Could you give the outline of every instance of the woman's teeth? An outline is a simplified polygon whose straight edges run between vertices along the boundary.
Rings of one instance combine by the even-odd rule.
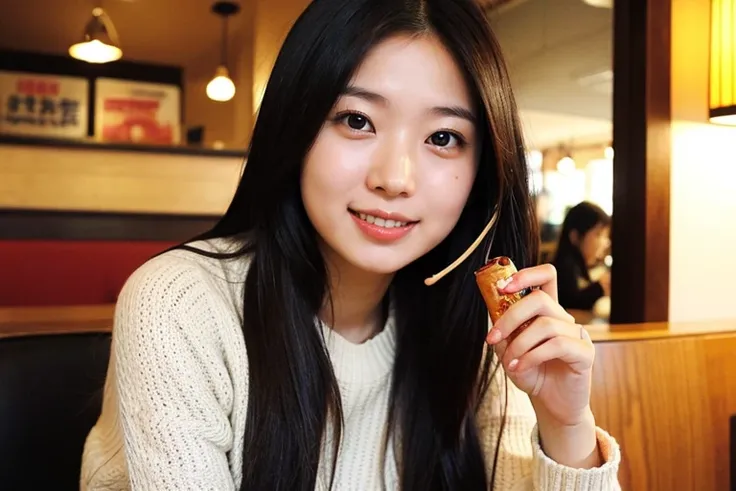
[[[363,220],[369,223],[374,224],[378,226],[386,228],[403,227],[407,225],[407,222],[402,222],[391,220],[385,220],[385,219],[361,213],[357,215]]]

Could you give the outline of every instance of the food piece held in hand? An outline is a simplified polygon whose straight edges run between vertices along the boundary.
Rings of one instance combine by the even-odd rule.
[[[516,293],[502,293],[499,288],[499,283],[507,282],[517,271],[515,266],[511,259],[505,256],[501,256],[492,259],[481,268],[475,272],[476,281],[489,312],[492,323],[496,323],[501,316],[515,303],[532,291],[528,288]],[[511,338],[515,337],[522,330],[527,327],[530,322],[527,322],[512,333]]]

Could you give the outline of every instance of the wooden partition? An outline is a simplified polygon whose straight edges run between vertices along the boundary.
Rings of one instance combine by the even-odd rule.
[[[219,216],[226,210],[236,188],[244,166],[244,152],[220,152],[173,147],[169,148],[157,148],[128,145],[106,145],[82,142],[43,141],[36,139],[2,137],[0,141],[0,210],[46,210],[109,213],[135,213],[139,214]]]
[[[88,305],[49,307],[0,307],[0,338],[30,335],[37,335],[79,332],[111,332],[112,328],[115,305],[111,304],[103,305]]]
[[[614,265],[612,269],[611,323],[642,323],[667,321],[669,317],[670,191],[670,55],[671,2],[658,0],[616,0],[613,12],[614,23],[613,56],[613,136],[615,153],[613,171],[613,212],[611,234]]]
[[[730,454],[729,421],[736,413],[736,321],[732,331],[708,334],[673,335],[661,330],[656,331],[648,338],[643,330],[626,340],[626,332],[615,333],[619,341],[598,341],[594,376],[592,405],[598,424],[610,432],[621,444],[623,460],[619,474],[623,491],[718,491],[731,489],[729,468],[736,456]]]

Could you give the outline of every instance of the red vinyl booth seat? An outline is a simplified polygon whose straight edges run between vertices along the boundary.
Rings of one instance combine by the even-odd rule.
[[[147,241],[79,241],[49,240],[0,240],[0,306],[51,306],[104,304],[115,303],[118,295],[127,278],[141,265],[150,258],[175,244],[171,242]]]

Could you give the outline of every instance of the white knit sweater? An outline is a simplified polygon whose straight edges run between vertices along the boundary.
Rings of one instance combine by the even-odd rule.
[[[185,251],[171,251],[149,261],[133,274],[122,291],[116,309],[112,350],[101,416],[86,440],[81,475],[81,490],[238,490],[242,479],[243,439],[248,401],[248,359],[240,325],[243,281],[248,259],[220,261]],[[340,389],[345,422],[335,478],[335,490],[364,490],[397,489],[398,475],[391,452],[385,472],[380,467],[383,431],[386,426],[391,372],[394,358],[395,332],[391,318],[382,332],[363,344],[355,345],[324,326],[329,352]],[[507,420],[496,470],[496,490],[616,490],[620,451],[614,439],[600,429],[597,436],[605,463],[600,469],[580,470],[563,467],[545,456],[539,445],[533,410],[527,396],[509,383]],[[490,470],[499,429],[505,379],[502,373],[493,383],[477,417],[487,464]],[[330,454],[324,446],[316,489],[325,489],[330,475]],[[224,250],[230,245],[223,239],[193,244],[204,250]]]

